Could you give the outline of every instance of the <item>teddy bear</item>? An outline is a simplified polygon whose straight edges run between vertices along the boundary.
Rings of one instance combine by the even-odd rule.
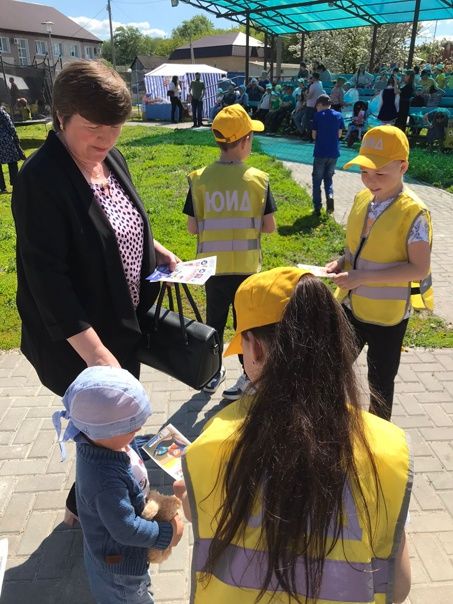
[[[164,495],[155,490],[151,490],[148,495],[142,515],[142,517],[148,520],[165,521],[169,522],[173,519],[180,509],[181,505],[181,501],[175,496],[170,496]],[[148,560],[150,563],[159,564],[168,559],[172,551],[172,547],[168,547],[164,550],[151,548],[148,552]]]

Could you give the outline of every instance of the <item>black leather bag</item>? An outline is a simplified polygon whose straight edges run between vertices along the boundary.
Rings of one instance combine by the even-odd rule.
[[[144,341],[137,354],[139,361],[177,379],[195,389],[201,389],[219,372],[221,365],[221,358],[219,337],[217,331],[203,323],[198,309],[186,284],[175,284],[174,289],[178,311],[174,311],[173,297],[171,289],[163,285],[156,303],[140,321],[141,326],[144,337]],[[183,314],[181,294],[181,285],[195,315],[196,320],[186,318]],[[162,305],[167,290],[169,300],[169,310],[163,309]]]

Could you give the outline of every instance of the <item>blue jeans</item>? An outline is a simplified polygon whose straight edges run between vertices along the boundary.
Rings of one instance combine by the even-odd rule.
[[[300,109],[294,113],[292,118],[293,122],[296,127],[297,131],[301,134],[303,134],[302,121],[303,121],[305,109]]]
[[[96,604],[154,604],[154,600],[150,591],[151,581],[148,574],[135,576],[133,575],[121,575],[108,572],[93,563],[89,557],[85,556],[85,567],[87,574],[91,591]]]
[[[195,126],[201,126],[202,124],[203,105],[203,101],[202,100],[194,99],[193,97],[191,103],[192,107],[192,111],[193,121]]]
[[[312,179],[313,188],[312,195],[314,208],[317,212],[322,208],[321,191],[321,185],[324,180],[324,186],[326,198],[333,198],[334,195],[333,190],[333,177],[335,170],[337,158],[322,158],[314,157]]]

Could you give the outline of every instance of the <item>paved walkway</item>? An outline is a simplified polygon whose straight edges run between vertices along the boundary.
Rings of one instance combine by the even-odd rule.
[[[74,446],[68,445],[68,460],[61,464],[51,421],[51,413],[62,406],[58,398],[40,384],[33,369],[18,351],[0,353],[0,536],[8,536],[10,553],[1,600],[1,604],[19,604],[30,602],[37,604],[94,604],[88,592],[82,560],[81,533],[79,529],[68,529],[62,523],[65,496],[74,478]],[[416,471],[408,530],[411,549],[413,585],[407,604],[451,604],[453,600],[453,352],[449,350],[404,350],[397,384],[393,421],[408,431],[411,438]],[[154,433],[167,421],[174,424],[191,439],[196,437],[206,420],[221,407],[220,394],[210,398],[148,368],[143,368],[142,380],[151,398],[154,412],[145,428],[145,433]],[[418,191],[432,209],[436,234],[433,266],[439,314],[453,320],[445,295],[441,294],[451,282],[453,251],[448,234],[452,232],[452,196],[429,187]],[[188,604],[191,534],[189,526],[183,539],[171,558],[160,567],[152,569],[156,601],[168,604]],[[336,218],[342,222],[355,189],[360,187],[356,175],[339,172],[336,177]],[[164,491],[170,488],[170,482],[150,461],[148,465],[152,483]],[[310,167],[297,164],[288,164],[298,182],[310,186]],[[238,361],[228,358],[227,386],[234,382],[239,373]],[[358,364],[363,374],[364,365],[362,356]]]

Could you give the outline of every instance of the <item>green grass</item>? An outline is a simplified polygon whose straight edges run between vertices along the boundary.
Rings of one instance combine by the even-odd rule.
[[[186,218],[181,212],[187,191],[187,173],[215,160],[219,154],[209,132],[165,129],[133,126],[125,127],[118,146],[127,159],[133,179],[145,205],[155,237],[185,260],[192,258],[195,250],[195,238],[186,231]],[[263,236],[263,249],[264,269],[300,262],[322,264],[341,252],[344,244],[344,229],[325,215],[319,219],[311,215],[311,201],[307,192],[292,180],[290,174],[278,161],[261,153],[256,140],[249,163],[269,173],[272,190],[278,206],[278,233]],[[2,320],[0,327],[0,349],[8,349],[19,345],[20,324],[15,305],[16,274],[15,269],[14,232],[8,195],[1,195],[0,200],[0,309]],[[417,316],[411,320],[406,341],[407,345],[442,347],[453,347],[453,332],[438,318]],[[43,142],[45,135],[43,127],[29,127],[19,132],[24,149],[28,155]],[[195,294],[202,311],[204,311],[203,288],[197,288]],[[231,334],[231,325],[226,335]]]
[[[442,153],[438,150],[430,151],[426,149],[417,147],[410,150],[410,156],[409,175],[416,179],[440,188],[445,189],[453,194],[453,153]]]

